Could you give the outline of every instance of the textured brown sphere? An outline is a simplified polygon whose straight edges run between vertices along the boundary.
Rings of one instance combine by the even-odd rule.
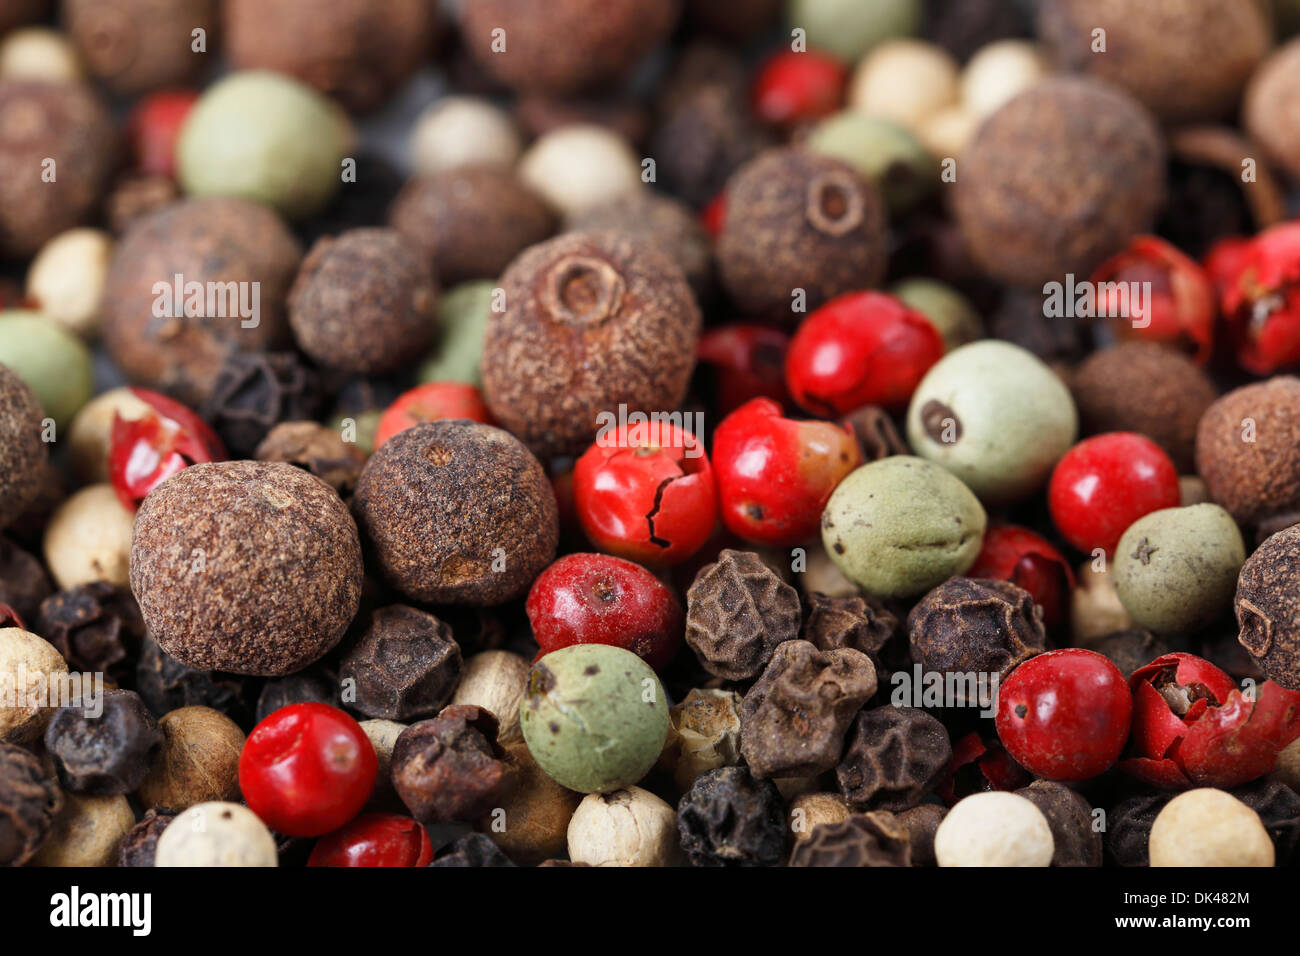
[[[984,123],[962,156],[954,196],[954,211],[968,249],[978,265],[990,275],[1006,283],[1031,287],[1062,280],[1067,272],[1082,278],[1139,232],[1148,230],[1164,198],[1165,154],[1161,134],[1149,112],[1125,93],[1100,81],[1074,76],[1042,80],[1003,106]]]
[[[643,241],[623,234],[571,232],[525,250],[508,268],[501,279],[507,311],[490,315],[482,359],[484,394],[493,416],[541,457],[580,453],[595,438],[601,412],[616,414],[621,404],[630,412],[674,411],[684,398],[693,366],[702,318],[681,270],[667,257]]]
[[[192,465],[168,479],[148,495],[135,516],[129,579],[147,628],[166,653],[192,668],[277,677],[296,672],[318,659],[338,642],[357,611],[363,579],[358,531],[344,503],[328,485],[304,471],[286,463],[233,461]]]
[[[558,538],[558,517],[555,496],[540,464],[517,439],[501,429],[465,420],[440,420],[420,424],[391,437],[371,456],[359,479],[353,501],[353,509],[389,583],[413,599],[435,603],[494,606],[525,593],[535,577],[554,559]]]
[[[1300,690],[1300,525],[1293,525],[1267,538],[1246,561],[1241,570],[1234,602],[1236,615],[1240,629],[1238,640],[1269,679],[1291,690]]]
[[[1121,86],[1168,123],[1216,119],[1233,112],[1248,78],[1273,45],[1272,22],[1263,4],[1231,0],[1046,0],[1039,5],[1037,31],[1046,51],[1059,70],[1083,73]],[[1105,29],[1106,51],[1094,51],[1093,30]]]
[[[1262,146],[1269,159],[1294,179],[1300,178],[1300,125],[1294,119],[1300,112],[1300,36],[1274,51],[1254,74],[1246,91],[1243,107],[1243,122],[1251,137]]]
[[[239,800],[238,762],[246,737],[234,721],[221,712],[205,706],[189,706],[172,710],[161,718],[159,725],[164,741],[157,758],[137,791],[137,799],[146,808],[164,807],[177,812],[199,803],[217,800]]]
[[[395,229],[358,229],[318,240],[305,258],[288,300],[289,321],[298,346],[320,365],[358,375],[389,372],[420,357],[431,339],[438,289],[427,259]]]
[[[477,61],[497,79],[520,90],[533,92],[572,93],[624,74],[672,31],[680,13],[680,0],[641,0],[637,3],[596,0],[476,0],[460,4],[460,21],[465,44]]]
[[[201,404],[210,393],[227,351],[256,351],[278,346],[288,339],[284,303],[302,255],[300,246],[275,212],[263,205],[236,198],[201,198],[172,203],[136,222],[118,245],[105,283],[102,322],[103,341],[112,358],[133,382],[172,393],[193,406]],[[206,293],[219,292],[214,298],[215,312],[225,305],[226,317],[154,315],[160,296],[156,283],[173,284],[178,273],[186,284],[201,283]],[[244,283],[257,283],[259,310],[256,327],[245,327],[239,311],[241,288],[249,303],[253,287]],[[183,300],[172,304],[180,311],[185,304]]]
[[[44,482],[47,449],[42,437],[43,410],[34,393],[19,376],[4,365],[0,365],[0,529],[7,527],[14,521],[35,501]]]
[[[218,0],[62,0],[62,20],[86,70],[118,93],[135,94],[194,82],[215,53]],[[204,29],[208,53],[194,52],[192,30]]]
[[[1222,396],[1207,409],[1199,422],[1196,445],[1196,470],[1206,483],[1212,500],[1228,510],[1239,523],[1250,525],[1275,516],[1300,510],[1300,377],[1282,376],[1242,387]]]
[[[440,280],[447,285],[474,278],[496,278],[520,251],[551,236],[555,228],[554,218],[543,200],[521,182],[510,170],[487,166],[463,166],[436,175],[411,179],[395,199],[389,217],[390,224],[428,256]]]
[[[744,312],[796,322],[806,313],[792,311],[795,289],[804,289],[806,311],[811,311],[837,295],[877,285],[885,272],[887,224],[884,204],[876,186],[844,162],[791,148],[768,150],[741,167],[726,184],[727,212],[716,249],[719,277],[729,297]]]
[[[90,88],[79,84],[29,82],[0,80],[0,254],[15,257],[32,257],[52,236],[88,221],[107,189],[116,158],[117,135],[107,111]]]
[[[1070,387],[1086,433],[1093,434],[1114,431],[1135,431],[1160,444],[1183,474],[1193,470],[1197,426],[1204,412],[1218,395],[1207,374],[1184,355],[1154,342],[1130,342],[1095,352],[1077,368]]]

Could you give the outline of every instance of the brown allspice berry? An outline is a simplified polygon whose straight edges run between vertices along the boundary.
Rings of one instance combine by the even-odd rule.
[[[415,723],[402,732],[394,746],[390,767],[395,791],[414,817],[425,823],[474,823],[501,805],[516,783],[518,771],[496,742],[497,722],[489,712],[473,705],[456,705],[444,709],[437,717]]]
[[[625,405],[628,413],[675,410],[684,398],[693,368],[701,321],[700,311],[680,269],[665,255],[642,240],[621,234],[574,232],[532,246],[512,262],[501,278],[506,309],[490,315],[483,349],[482,370],[485,399],[495,418],[541,457],[581,453],[595,437],[602,414]]]
[[[289,421],[275,425],[259,443],[254,453],[256,460],[288,463],[307,471],[319,478],[344,497],[350,495],[367,457],[355,443],[344,441],[340,431],[314,421]]]
[[[0,536],[0,604],[8,605],[25,621],[36,621],[41,603],[53,592],[53,585],[45,569],[39,560],[6,537]]]
[[[179,708],[165,715],[159,723],[163,743],[151,770],[139,785],[136,794],[142,806],[164,808],[177,812],[207,801],[235,801],[239,799],[238,762],[245,740],[245,734],[230,718],[208,707],[195,706]]]
[[[128,589],[103,581],[97,581],[51,595],[42,602],[35,618],[35,630],[58,649],[73,671],[100,672],[119,683],[133,675],[145,636],[144,622],[135,599]]]
[[[153,867],[155,862],[157,842],[162,833],[177,815],[169,808],[151,808],[146,810],[143,816],[122,839],[116,864],[121,867]]]
[[[1236,617],[1240,628],[1238,639],[1269,679],[1288,689],[1300,691],[1300,525],[1293,525],[1269,537],[1246,561],[1239,575],[1235,600]]]
[[[851,807],[858,810],[879,809],[902,811],[915,806],[937,787],[950,768],[952,749],[947,729],[938,719],[918,708],[885,705],[861,711],[854,720],[836,776],[840,790]]]
[[[1255,525],[1275,516],[1300,510],[1300,377],[1280,376],[1237,388],[1218,399],[1204,412],[1198,426],[1196,445],[1196,471],[1204,479],[1213,501],[1226,509],[1241,525]]]
[[[1102,830],[1095,827],[1092,807],[1082,795],[1061,783],[1041,779],[1015,792],[1037,806],[1047,820],[1054,842],[1054,853],[1050,865],[1060,867],[1098,867],[1102,865],[1103,849]]]
[[[193,83],[204,69],[206,58],[194,49],[194,30],[202,30],[207,44],[216,45],[219,0],[61,0],[62,21],[87,71],[119,94],[136,94]]]
[[[1128,342],[1092,353],[1074,372],[1070,385],[1084,432],[1092,434],[1119,431],[1142,433],[1164,449],[1181,473],[1193,470],[1197,427],[1203,412],[1217,399],[1217,390],[1207,374],[1184,355],[1154,342]]]
[[[55,711],[45,731],[45,749],[53,759],[62,787],[75,792],[96,795],[126,794],[134,791],[145,777],[161,749],[163,738],[156,721],[137,693],[125,690],[106,690],[92,701],[88,700],[62,707]]]
[[[105,284],[102,324],[103,342],[114,361],[133,382],[172,393],[195,407],[210,395],[228,350],[255,351],[274,347],[288,340],[284,302],[301,260],[302,249],[277,214],[267,206],[234,197],[186,199],[166,206],[136,222],[117,245]],[[171,281],[171,290],[160,295],[155,285]],[[203,288],[201,305],[190,291]],[[178,297],[174,284],[177,274],[183,278]],[[256,316],[242,317],[243,312],[252,312],[256,290]]]
[[[1165,153],[1160,131],[1147,110],[1121,90],[1100,81],[1079,77],[1054,77],[1037,83],[1005,104],[983,124],[963,154],[953,207],[969,252],[989,275],[1011,285],[1034,287],[1049,281],[1062,281],[1067,273],[1086,275],[1138,233],[1148,230],[1164,198]]]
[[[0,462],[4,463],[0,471],[0,528],[8,527],[37,499],[43,481],[48,450],[42,438],[42,422],[45,416],[40,403],[35,394],[19,375],[4,365],[0,365]]]
[[[89,220],[106,190],[116,161],[117,137],[109,114],[89,86],[77,83],[47,83],[17,80],[0,81],[0,253],[10,257],[31,257],[52,237]],[[42,172],[53,172],[54,180],[41,182]]]
[[[559,785],[539,767],[522,740],[504,747],[506,760],[515,768],[516,783],[498,808],[504,813],[500,818],[500,826],[494,826],[490,817],[482,827],[509,859],[522,866],[534,865],[566,853],[568,824],[584,796]]]
[[[887,225],[885,207],[877,187],[854,168],[838,160],[790,148],[767,150],[740,168],[726,183],[727,211],[716,249],[719,278],[731,301],[744,312],[795,322],[808,312],[843,293],[876,285],[883,278],[887,257]]]
[[[912,865],[909,830],[901,824],[895,815],[886,811],[853,814],[843,821],[820,824],[806,839],[796,843],[790,858],[790,867],[908,867]]]
[[[947,813],[947,807],[936,803],[924,803],[896,814],[896,820],[909,832],[912,866],[934,866],[937,862],[934,847],[935,834]]]
[[[1242,110],[1243,123],[1250,136],[1263,148],[1265,155],[1292,179],[1300,178],[1300,132],[1292,123],[1279,121],[1279,117],[1291,116],[1300,102],[1300,36],[1275,49],[1255,72],[1245,92]]]
[[[638,4],[610,3],[605,0],[556,0],[542,5],[526,0],[480,0],[460,6],[460,25],[464,43],[481,66],[496,78],[519,90],[573,93],[622,76],[671,32],[680,14],[679,0],[647,0]]]
[[[461,647],[453,640],[451,627],[426,611],[399,604],[380,608],[373,612],[365,629],[343,657],[339,677],[352,683],[356,695],[352,705],[368,717],[402,721],[434,715],[448,703],[460,677],[462,666]]]
[[[549,238],[555,230],[555,218],[543,200],[509,169],[490,165],[469,165],[410,179],[398,194],[389,211],[389,222],[422,256],[444,286],[470,279],[496,279],[514,257],[528,247]]]
[[[370,457],[357,483],[352,506],[388,582],[412,599],[437,603],[492,606],[522,595],[541,571],[553,560],[558,542],[558,515],[555,496],[540,464],[516,438],[501,429],[465,420],[441,420],[417,425],[390,438]]]
[[[0,867],[21,866],[35,854],[50,833],[63,802],[63,795],[53,775],[31,751],[10,743],[0,741]]]
[[[779,645],[799,636],[800,608],[798,594],[754,553],[723,549],[717,560],[699,571],[687,592],[686,641],[695,652],[704,668],[716,676],[729,680],[747,680],[761,673]]]
[[[321,657],[338,642],[358,609],[363,573],[357,527],[343,502],[323,481],[284,463],[232,461],[193,465],[176,474],[150,492],[136,515],[131,554],[130,582],[148,629],[166,652],[191,667],[275,677],[297,671]]]
[[[419,0],[230,0],[224,4],[224,45],[229,58],[242,69],[269,69],[293,76],[358,112],[373,109],[406,81],[431,52],[437,28],[438,6]]]

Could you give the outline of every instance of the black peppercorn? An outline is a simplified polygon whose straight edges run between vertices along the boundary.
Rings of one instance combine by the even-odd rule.
[[[1122,867],[1145,867],[1149,865],[1148,845],[1151,829],[1157,816],[1174,795],[1170,793],[1143,793],[1130,796],[1120,801],[1109,811],[1104,839],[1105,849],[1114,862]]]
[[[100,796],[130,793],[137,790],[164,741],[155,719],[135,691],[107,690],[93,705],[88,701],[59,708],[51,718],[45,734],[45,747],[53,758],[62,786],[75,792]]]
[[[487,710],[471,705],[456,705],[444,709],[438,717],[413,724],[401,733],[394,746],[390,765],[394,789],[415,818],[426,823],[473,823],[499,805],[515,782],[515,772],[496,743],[497,721]]]
[[[36,620],[41,603],[54,589],[48,575],[40,561],[7,538],[0,536],[0,602],[10,606],[27,622]]]
[[[1144,666],[1159,657],[1177,650],[1173,643],[1163,638],[1158,638],[1145,630],[1134,628],[1111,633],[1100,640],[1093,649],[1110,659],[1127,678],[1137,669]]]
[[[351,493],[366,457],[356,444],[344,441],[339,431],[312,421],[294,421],[277,424],[256,447],[254,458],[261,461],[277,461],[289,463],[312,473],[345,497]]]
[[[50,596],[41,603],[34,630],[57,648],[73,671],[101,672],[120,684],[133,674],[145,636],[144,623],[137,604],[130,591],[104,581],[98,581]]]
[[[1300,863],[1300,795],[1279,780],[1264,778],[1230,791],[1235,796],[1258,814],[1275,845],[1276,861],[1277,866],[1292,866]]]
[[[135,674],[135,689],[155,716],[161,717],[175,709],[193,706],[205,706],[225,714],[242,727],[248,728],[254,715],[251,681],[239,676],[195,669],[183,664],[166,654],[155,639],[145,636]]]
[[[224,359],[209,396],[200,409],[201,416],[213,427],[232,454],[241,457],[252,457],[258,445],[275,425],[281,422],[314,418],[322,406],[324,397],[319,375],[292,352],[232,352]]]
[[[392,605],[374,611],[368,626],[342,660],[340,676],[355,686],[353,707],[370,717],[403,721],[433,715],[448,703],[460,679],[462,660],[460,648],[453,638],[451,627],[433,615],[405,605]]]
[[[317,664],[291,675],[266,681],[257,697],[256,720],[260,722],[279,709],[299,703],[313,702],[338,707],[343,703],[339,682],[329,671]]]
[[[154,867],[158,839],[177,814],[169,808],[149,808],[143,817],[123,838],[118,857],[118,867]]]
[[[723,549],[717,561],[699,570],[687,594],[686,640],[710,674],[730,680],[746,680],[754,677],[762,671],[780,643],[798,637],[800,624],[800,608],[797,592],[785,582],[754,553]]]
[[[1102,833],[1094,824],[1092,808],[1086,799],[1077,792],[1060,783],[1044,780],[1036,780],[1029,786],[1014,792],[1035,804],[1046,818],[1054,840],[1054,853],[1050,865],[1060,867],[1101,867],[1103,846]]]
[[[814,828],[808,838],[795,844],[789,863],[792,867],[908,867],[912,865],[909,830],[891,813],[883,811],[854,814],[840,822],[822,824]]]
[[[786,836],[784,803],[776,786],[771,781],[755,779],[744,767],[732,766],[708,771],[699,776],[677,805],[677,820],[682,848],[690,862],[696,866],[767,866],[779,864],[784,853]]]
[[[921,709],[886,705],[863,711],[854,720],[836,776],[840,790],[854,809],[908,810],[936,788],[948,771],[952,758],[952,749],[947,730],[941,722]]]
[[[512,867],[516,866],[487,835],[480,833],[469,833],[457,839],[446,852],[429,864],[432,867]]]
[[[851,648],[869,656],[876,665],[878,678],[882,676],[880,654],[886,643],[898,632],[899,619],[877,599],[871,596],[829,596],[817,591],[806,595],[807,616],[800,636],[822,650],[841,648]]]
[[[0,740],[0,866],[21,866],[34,855],[49,834],[63,803],[63,796],[54,778],[46,772],[38,758],[28,750]]]

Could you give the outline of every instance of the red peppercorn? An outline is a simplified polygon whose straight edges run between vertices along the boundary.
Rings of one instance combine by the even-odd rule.
[[[984,740],[978,732],[972,731],[952,744],[953,756],[947,776],[935,792],[950,806],[972,793],[994,791],[1014,791],[1032,783],[1032,776],[1012,760],[998,739]]]
[[[684,627],[683,609],[672,591],[644,567],[610,555],[581,553],[563,556],[536,578],[527,598],[525,610],[542,655],[575,644],[606,644],[634,652],[656,671],[661,671],[671,662],[681,644]]]
[[[479,389],[470,384],[458,382],[433,382],[417,386],[400,395],[382,414],[377,424],[374,442],[376,449],[394,435],[423,422],[445,419],[467,419],[486,424],[494,424]]]
[[[1057,464],[1049,484],[1048,501],[1053,521],[1066,539],[1079,550],[1089,553],[1098,548],[1110,554],[1129,525],[1149,512],[1178,506],[1180,499],[1178,474],[1170,458],[1158,445],[1141,435],[1130,432],[1113,432],[1092,437],[1076,444]]]
[[[1216,242],[1203,257],[1202,266],[1213,284],[1220,300],[1237,281],[1242,271],[1248,263],[1251,240],[1246,237],[1234,236],[1224,238]]]
[[[770,56],[759,68],[753,85],[752,98],[754,111],[761,120],[773,125],[790,126],[824,117],[839,109],[843,99],[848,70],[838,58],[813,49],[802,52],[784,49]]]
[[[1235,272],[1235,278],[1224,288],[1221,303],[1238,364],[1255,375],[1268,375],[1283,367],[1300,361],[1300,222],[1279,224],[1264,231],[1235,253],[1221,252],[1220,269]]]
[[[811,313],[797,329],[786,358],[786,378],[790,393],[803,408],[822,417],[840,417],[870,403],[894,410],[905,406],[923,376],[944,354],[944,341],[929,319],[892,296],[876,292],[857,292],[840,296]]]
[[[825,504],[840,481],[862,462],[860,449],[850,426],[820,421],[796,421],[782,416],[779,404],[760,397],[745,404],[726,417],[715,430],[713,464],[718,486],[721,515],[728,530],[746,541],[777,546],[795,545],[817,533]]]
[[[150,491],[167,478],[192,464],[225,460],[226,451],[218,436],[196,413],[165,395],[138,387],[131,387],[132,394],[154,410],[137,419],[126,420],[115,414],[110,436],[108,471],[110,481],[123,505],[133,512]]]
[[[307,863],[308,867],[425,867],[433,860],[433,848],[425,828],[412,818],[392,813],[368,813],[357,817],[338,830],[321,837],[313,849]]]
[[[1042,610],[1046,627],[1051,628],[1061,621],[1066,601],[1075,584],[1073,570],[1060,552],[1045,539],[1029,529],[1010,524],[993,524],[986,530],[981,549],[970,569],[966,573],[968,577],[1009,581],[1027,591]]]
[[[248,806],[274,831],[291,836],[317,836],[336,830],[355,817],[372,794],[377,775],[377,758],[373,747],[359,723],[341,709],[309,701],[276,710],[257,725],[247,738],[239,760],[239,786]]]
[[[601,550],[652,566],[672,565],[683,561],[698,550],[710,536],[717,522],[717,495],[713,475],[702,440],[674,424],[623,424],[613,434],[598,439],[578,460],[573,471],[573,498],[578,517],[589,539]]]
[[[1123,675],[1109,659],[1091,650],[1069,648],[1039,654],[1017,667],[1000,687],[996,725],[999,737],[1013,759],[1030,772],[1050,780],[1072,782],[1095,777],[1116,763],[1129,734],[1133,702]]]
[[[197,91],[175,90],[153,93],[139,100],[132,109],[127,121],[128,133],[138,168],[145,173],[175,178],[175,150],[180,131],[199,95]]]
[[[788,400],[784,366],[790,338],[785,332],[767,326],[744,323],[737,323],[713,329],[701,337],[697,351],[699,362],[713,371],[716,379],[716,411],[725,416],[752,398],[765,397],[783,404]]]
[[[699,214],[700,223],[710,238],[715,241],[722,231],[727,206],[725,192],[720,192],[706,204]]]
[[[1216,297],[1212,280],[1199,264],[1166,241],[1153,236],[1137,236],[1128,247],[1105,262],[1093,273],[1092,280],[1102,301],[1097,302],[1098,313],[1112,317],[1112,325],[1120,336],[1151,340],[1169,344],[1189,352],[1199,365],[1207,364],[1213,349]],[[1139,310],[1131,301],[1126,305],[1128,283],[1150,283],[1150,300]],[[1107,292],[1100,291],[1102,282],[1111,284]]]

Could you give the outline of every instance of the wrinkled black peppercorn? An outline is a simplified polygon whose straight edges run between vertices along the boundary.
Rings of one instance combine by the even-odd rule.
[[[878,811],[864,814],[854,814],[840,822],[822,824],[814,828],[808,838],[797,843],[791,853],[790,866],[799,867],[907,867],[912,865],[909,831],[891,812]]]
[[[55,779],[46,772],[38,758],[26,749],[0,741],[0,866],[20,866],[33,856],[49,834],[55,818],[62,806],[63,797]]]
[[[324,401],[318,374],[307,366],[293,352],[257,353],[231,352],[223,363],[210,396],[200,409],[200,414],[216,431],[231,454],[237,457],[250,458],[272,427],[281,422],[315,418]]]
[[[916,708],[886,705],[861,712],[855,719],[836,775],[840,791],[854,809],[882,809],[898,812],[913,807],[940,783],[952,761],[952,749],[947,730],[941,722],[926,712]]]
[[[34,630],[55,646],[67,661],[70,670],[104,674],[120,684],[133,673],[145,635],[145,627],[137,604],[130,590],[99,580],[50,596],[41,603]]]
[[[122,867],[153,867],[158,839],[177,814],[168,808],[152,808],[147,810],[143,817],[124,837],[119,851],[118,865]]]
[[[515,781],[514,769],[506,762],[496,742],[497,724],[495,717],[484,709],[469,704],[445,708],[438,717],[413,724],[400,734],[394,746],[390,766],[394,789],[415,818],[426,823],[474,822],[499,804]]]
[[[677,819],[682,848],[690,862],[696,866],[766,866],[778,864],[784,853],[786,835],[784,803],[775,785],[771,781],[755,779],[744,767],[732,766],[708,771],[699,776],[678,804]]]
[[[431,614],[405,605],[392,605],[375,611],[367,628],[343,658],[340,677],[354,682],[356,695],[352,705],[367,716],[401,721],[435,714],[448,703],[459,681],[462,663],[461,650],[453,638],[450,626]]]
[[[937,862],[934,847],[935,834],[947,813],[947,807],[933,803],[924,803],[896,815],[897,821],[908,831],[911,851],[911,862],[913,866],[934,866]]]
[[[225,714],[246,730],[251,726],[254,714],[253,697],[254,681],[234,675],[195,669],[182,664],[166,654],[152,637],[145,637],[135,675],[135,689],[155,716],[160,717],[175,709],[190,706],[206,706]]]
[[[432,862],[430,867],[514,867],[515,865],[487,835],[480,833],[471,833],[456,839],[447,852]]]
[[[1106,636],[1095,646],[1095,650],[1110,659],[1127,678],[1133,671],[1168,653],[1178,649],[1165,638],[1158,638],[1145,630],[1135,628],[1115,632]]]
[[[851,648],[859,651],[871,658],[876,668],[878,685],[884,682],[887,668],[882,664],[881,653],[887,642],[898,632],[899,619],[877,599],[870,596],[852,596],[836,597],[814,592],[806,596],[807,614],[800,637],[823,650],[838,648]]]
[[[35,621],[41,602],[54,590],[51,581],[40,561],[6,537],[0,537],[0,603],[9,605],[26,621]]]
[[[1114,806],[1108,815],[1106,832],[1104,838],[1104,848],[1117,865],[1124,867],[1145,867],[1149,865],[1148,849],[1150,833],[1156,817],[1174,795],[1170,793],[1142,793],[1124,799]]]
[[[46,730],[45,746],[54,760],[61,785],[74,792],[98,795],[126,794],[138,789],[162,745],[163,737],[156,720],[135,691],[107,690],[97,702],[65,706],[55,712]]]
[[[1265,778],[1233,790],[1234,795],[1258,814],[1275,845],[1277,866],[1290,866],[1300,863],[1300,795],[1280,781]]]
[[[1103,845],[1101,831],[1095,828],[1091,805],[1079,793],[1060,783],[1044,780],[1036,780],[1029,786],[1015,792],[1034,803],[1046,818],[1054,840],[1054,853],[1050,865],[1058,867],[1098,867],[1102,865]]]
[[[295,704],[309,702],[320,703],[338,707],[342,703],[339,681],[328,670],[318,665],[313,665],[302,671],[280,678],[268,680],[263,686],[257,700],[256,719],[258,723],[277,710]]]
[[[745,680],[756,676],[764,668],[779,644],[799,636],[800,608],[797,592],[787,584],[754,553],[723,549],[717,561],[699,570],[687,594],[686,640],[710,674],[732,680]]]

